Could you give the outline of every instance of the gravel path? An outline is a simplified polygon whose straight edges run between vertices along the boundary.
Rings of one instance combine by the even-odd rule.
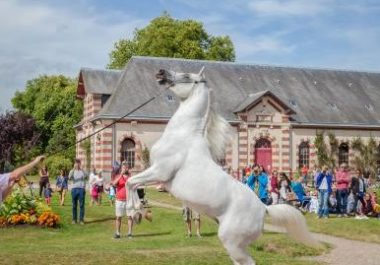
[[[306,257],[305,259],[309,260],[313,260],[333,265],[359,265],[363,264],[368,265],[380,265],[380,244],[370,243],[346,239],[338,237],[323,234],[315,233],[311,234],[319,241],[325,242],[332,245],[334,247],[330,252],[320,256],[314,257]],[[159,207],[167,208],[177,210],[181,210],[182,208],[167,204],[157,202],[150,200],[149,204]],[[264,229],[268,231],[279,232],[283,232],[280,228],[273,226],[269,224],[265,224]]]

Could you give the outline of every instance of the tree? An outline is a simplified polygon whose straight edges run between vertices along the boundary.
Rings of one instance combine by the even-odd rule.
[[[135,29],[133,40],[125,39],[121,39],[114,44],[114,48],[110,54],[110,62],[107,67],[113,69],[120,69],[124,67],[130,58],[134,55],[146,56],[167,57],[194,59],[216,60],[223,61],[235,61],[235,56],[234,47],[231,39],[227,36],[213,36],[207,33],[203,27],[202,23],[192,20],[180,20],[174,19],[167,13],[164,14],[152,20],[149,25],[142,29]]]
[[[351,146],[354,151],[356,151],[354,159],[354,163],[356,167],[361,169],[367,172],[373,177],[377,174],[377,163],[380,157],[379,151],[376,143],[375,139],[371,136],[366,144],[360,137],[355,138],[351,143]]]
[[[22,161],[29,160],[33,149],[36,145],[38,141],[39,135],[37,132],[35,121],[31,116],[20,112],[8,112],[5,114],[0,114],[0,172],[10,171]]]
[[[24,92],[16,92],[15,96],[12,101],[14,108],[31,115],[35,119],[38,131],[41,135],[40,139],[41,152],[53,152],[64,149],[64,154],[72,161],[76,153],[74,147],[65,149],[69,144],[75,143],[76,137],[73,126],[79,122],[81,118],[83,107],[82,103],[76,99],[76,80],[61,75],[55,76],[47,76],[45,75],[28,81]]]
[[[328,134],[328,146],[325,141],[324,131],[320,131],[322,132],[317,132],[316,137],[314,141],[314,144],[317,150],[317,153],[318,165],[321,166],[325,165],[332,169],[336,166],[336,158],[338,155],[338,142],[334,133],[330,132]]]

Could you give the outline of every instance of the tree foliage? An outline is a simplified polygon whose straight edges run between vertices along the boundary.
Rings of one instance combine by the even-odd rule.
[[[41,135],[40,140],[42,152],[52,152],[64,149],[71,144],[75,142],[76,136],[73,126],[80,121],[82,113],[83,107],[82,103],[76,99],[76,80],[61,75],[55,76],[47,76],[45,75],[28,81],[24,92],[16,92],[15,96],[12,101],[14,108],[31,115],[35,119],[38,131]],[[71,148],[64,151],[64,153],[71,161],[75,156],[75,148]]]
[[[9,171],[19,164],[20,161],[29,160],[33,149],[36,145],[39,137],[34,119],[29,115],[19,112],[8,112],[5,114],[0,114],[0,172]]]
[[[366,144],[360,137],[355,138],[351,143],[351,148],[355,151],[354,163],[356,167],[361,169],[369,173],[373,178],[377,174],[377,170],[378,162],[380,158],[379,149],[374,138],[371,136]]]
[[[142,29],[136,29],[132,39],[121,39],[114,44],[114,48],[110,54],[110,62],[107,68],[115,69],[119,69],[124,67],[130,58],[134,55],[146,56],[167,57],[194,59],[216,60],[223,61],[235,61],[235,56],[234,47],[231,39],[227,36],[213,36],[207,33],[203,27],[202,23],[192,20],[178,20],[171,17],[168,13],[164,14],[152,20],[149,25]]]
[[[328,151],[327,146],[324,139],[324,133],[323,131],[321,132],[317,132],[314,142],[315,148],[316,146],[316,151],[318,162],[318,164],[320,167],[324,165],[328,165],[329,164]]]

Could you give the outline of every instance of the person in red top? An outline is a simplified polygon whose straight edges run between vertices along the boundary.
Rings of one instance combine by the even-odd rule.
[[[347,216],[347,201],[349,193],[348,188],[350,181],[349,173],[347,164],[343,163],[338,171],[337,170],[336,177],[336,185],[337,189],[336,193],[337,205],[337,211],[338,217],[342,217],[342,213],[346,218]]]
[[[132,227],[133,225],[132,214],[127,211],[126,206],[126,202],[128,194],[127,193],[126,184],[128,180],[131,176],[129,170],[128,164],[126,162],[122,162],[120,174],[117,174],[111,184],[116,188],[116,200],[115,204],[116,220],[116,232],[114,236],[115,240],[116,239],[120,238],[120,231],[122,219],[123,216],[127,216],[128,220],[128,238],[132,238]]]
[[[270,189],[272,200],[272,204],[278,204],[279,200],[279,178],[277,170],[273,170],[272,174],[270,178]]]

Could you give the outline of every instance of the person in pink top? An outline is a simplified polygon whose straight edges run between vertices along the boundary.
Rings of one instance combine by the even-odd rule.
[[[347,164],[343,163],[338,171],[337,170],[336,177],[336,184],[337,192],[336,190],[337,207],[337,211],[338,217],[342,217],[342,213],[346,218],[347,216],[347,200],[349,193],[348,188],[350,181],[349,173]]]
[[[270,188],[271,196],[273,201],[272,204],[278,204],[279,200],[279,178],[277,170],[274,170],[270,178]]]

